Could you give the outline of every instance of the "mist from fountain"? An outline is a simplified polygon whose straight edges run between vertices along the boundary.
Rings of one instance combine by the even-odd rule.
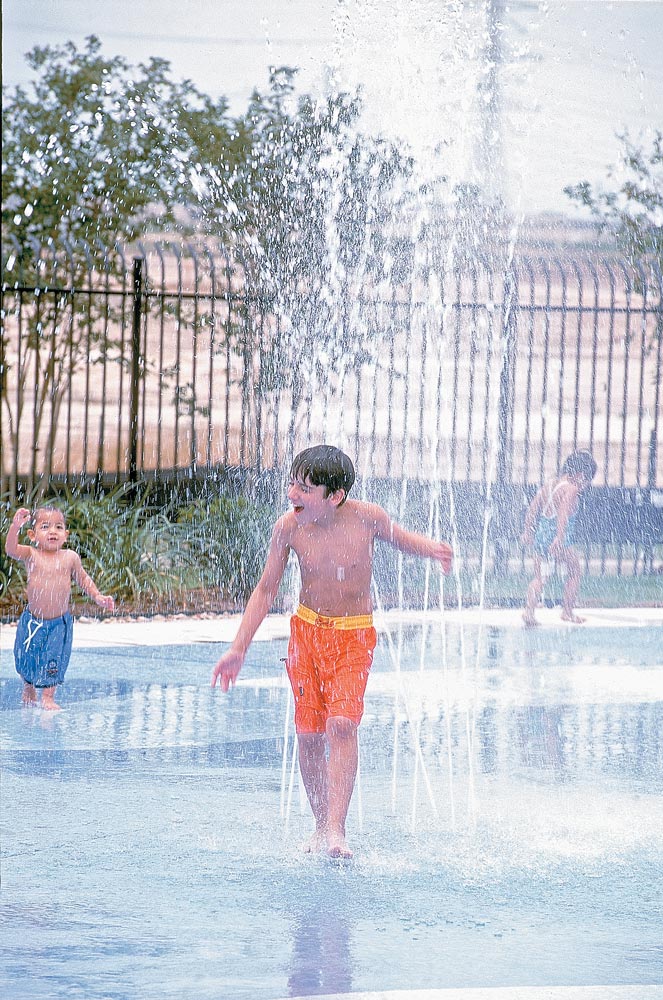
[[[501,157],[497,96],[498,78],[490,59],[500,27],[492,0],[473,5],[471,18],[463,2],[447,4],[444,11],[424,0],[415,0],[403,18],[403,4],[389,4],[389,11],[361,3],[340,5],[337,63],[330,75],[330,88],[361,83],[367,95],[365,114],[354,127],[374,129],[378,139],[394,142],[412,161],[412,172],[392,185],[392,210],[380,213],[378,206],[385,195],[374,178],[365,193],[368,210],[357,242],[361,252],[350,262],[342,252],[340,197],[354,143],[350,134],[329,154],[327,168],[337,179],[327,206],[325,257],[318,262],[321,293],[318,319],[320,335],[311,339],[303,329],[299,339],[311,346],[298,438],[302,446],[328,440],[351,454],[357,466],[362,498],[381,502],[401,524],[409,511],[411,472],[428,487],[427,531],[439,538],[446,522],[455,556],[452,581],[459,632],[459,658],[462,689],[475,690],[483,653],[484,611],[493,497],[499,444],[498,379],[493,385],[483,449],[486,474],[479,575],[478,622],[474,654],[470,656],[465,630],[462,580],[463,540],[459,538],[450,437],[452,398],[445,377],[453,352],[452,304],[444,283],[476,246],[496,270],[509,274],[518,225],[507,226],[500,198]],[[405,639],[404,558],[399,552],[396,567],[397,625],[384,624],[390,663],[395,675],[389,809],[397,814],[402,731],[401,718],[405,718],[414,759],[409,812],[410,830],[417,827],[420,781],[435,822],[442,822],[438,796],[421,747],[421,714],[413,707],[401,674]],[[354,366],[361,363],[371,372],[375,405],[381,375],[402,386],[402,414],[386,413],[388,442],[400,419],[401,442],[387,456],[387,468],[399,479],[397,497],[376,480],[376,457],[345,420],[345,402]],[[427,669],[441,670],[448,692],[449,649],[444,581],[435,581],[440,596],[433,606],[430,568],[426,568],[421,600],[425,614],[418,654],[420,682]],[[404,358],[386,357],[380,333],[395,322],[395,308],[404,294],[414,331],[422,340],[422,370],[412,369],[407,351]],[[506,333],[514,288],[508,286],[501,315],[490,315],[483,331],[487,368],[494,357],[507,364]],[[467,822],[474,828],[478,812],[474,772],[476,713],[474,696],[465,702]],[[287,826],[290,821],[297,749],[288,737],[290,706],[284,723],[281,810]],[[425,428],[425,440],[415,440],[423,415],[410,413],[410,385],[422,379],[439,415]],[[399,292],[396,283],[397,262],[390,250],[406,232],[413,248],[408,291]],[[447,748],[447,793],[451,827],[457,823],[455,775],[448,699],[444,708]],[[401,69],[397,92],[408,95],[409,116],[394,98],[394,77],[379,57],[383,31],[391,32],[393,57]],[[484,231],[470,234],[461,192],[473,184],[490,209],[475,221]],[[442,664],[427,662],[426,645],[431,629],[440,629]],[[421,55],[432,51],[429,38],[432,23],[441,40],[439,54],[422,69]],[[374,577],[373,596],[377,614],[386,622],[378,581]],[[278,306],[285,324],[295,324],[286,295]],[[428,101],[413,115],[417,92],[426,85]],[[374,268],[375,246],[385,247],[380,274]],[[360,775],[355,794],[361,826],[362,803]],[[440,218],[448,219],[442,251],[439,244]],[[368,80],[357,78],[360,66]],[[486,218],[492,221],[492,231],[486,231]]]

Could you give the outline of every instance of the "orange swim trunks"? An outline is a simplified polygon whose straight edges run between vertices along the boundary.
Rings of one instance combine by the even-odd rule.
[[[340,618],[321,616],[301,605],[291,619],[291,631],[286,667],[295,700],[295,726],[297,733],[324,733],[328,718],[341,716],[350,719],[358,725],[363,715],[365,691],[377,638],[371,615]]]

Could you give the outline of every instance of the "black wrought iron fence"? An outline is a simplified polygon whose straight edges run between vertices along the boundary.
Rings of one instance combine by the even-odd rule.
[[[2,298],[2,492],[54,478],[66,482],[201,479],[220,469],[279,470],[299,447],[326,438],[353,453],[362,481],[403,482],[456,489],[455,510],[473,536],[480,532],[487,504],[496,508],[496,547],[514,536],[524,494],[559,468],[567,452],[580,447],[591,450],[598,463],[595,517],[586,521],[587,538],[600,537],[604,556],[612,539],[650,547],[660,540],[663,496],[661,421],[663,282],[657,268],[632,268],[621,260],[526,258],[496,272],[486,260],[456,271],[419,273],[407,285],[347,287],[334,306],[311,304],[309,325],[293,321],[276,302],[267,300],[241,259],[215,247],[157,243],[133,250],[71,247],[4,250]]]

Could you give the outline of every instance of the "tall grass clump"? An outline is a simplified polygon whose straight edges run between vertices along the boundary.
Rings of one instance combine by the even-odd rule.
[[[95,497],[71,497],[66,505],[67,525],[70,533],[68,545],[78,552],[84,564],[103,592],[110,593],[119,601],[138,606],[149,597],[150,604],[160,598],[172,597],[188,587],[195,587],[197,583],[195,569],[187,559],[181,529],[169,515],[168,509],[155,502],[150,488],[146,487],[138,494],[130,486],[122,486],[104,495]]]
[[[180,510],[177,516],[178,527],[184,530],[188,552],[194,557],[202,588],[217,588],[225,598],[234,602],[244,602],[254,588],[261,574],[275,516],[272,508],[241,497],[218,496],[212,499],[200,498]]]
[[[55,496],[28,496],[21,502],[30,508],[42,504],[52,504],[63,510],[69,532],[68,546],[78,552],[85,567],[101,591],[112,595],[120,607],[124,604],[134,611],[157,607],[171,610],[176,607],[182,593],[200,587],[195,557],[187,543],[185,528],[156,500],[150,487],[144,487],[137,493],[135,487],[123,485],[105,494],[79,495],[67,489]],[[0,581],[3,606],[15,607],[24,598],[25,574],[22,564],[5,556],[0,561]],[[5,499],[0,505],[0,526],[4,541],[14,512]]]
[[[274,517],[272,509],[241,497],[200,498],[180,508],[175,500],[165,505],[159,502],[152,487],[120,486],[105,494],[81,495],[66,489],[54,497],[25,497],[23,504],[32,507],[39,503],[53,503],[63,510],[69,532],[68,546],[78,552],[86,568],[103,593],[112,594],[118,605],[133,611],[156,610],[175,611],[193,607],[217,608],[240,605],[253,589],[261,573]],[[25,577],[23,565],[4,556],[4,544],[0,564],[0,591],[3,607],[15,609],[24,601]],[[4,541],[14,512],[5,498],[0,503],[0,529]]]

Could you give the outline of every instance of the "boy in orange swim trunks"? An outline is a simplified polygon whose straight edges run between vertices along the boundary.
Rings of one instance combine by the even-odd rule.
[[[358,760],[357,730],[363,713],[363,699],[376,641],[370,592],[374,543],[382,540],[406,553],[438,560],[446,573],[451,567],[452,551],[449,545],[403,529],[379,506],[347,498],[356,476],[350,458],[334,446],[321,445],[304,450],[293,460],[288,496],[292,509],[276,521],[263,574],[247,604],[235,641],[214,667],[211,686],[219,682],[225,692],[236,680],[253,636],[273,604],[291,551],[298,557],[301,577],[300,604],[291,621],[291,634],[286,665],[295,700],[295,717],[301,774],[315,820],[315,830],[305,850],[326,850],[331,857],[346,858],[353,856],[345,838],[345,822],[355,782]]]

